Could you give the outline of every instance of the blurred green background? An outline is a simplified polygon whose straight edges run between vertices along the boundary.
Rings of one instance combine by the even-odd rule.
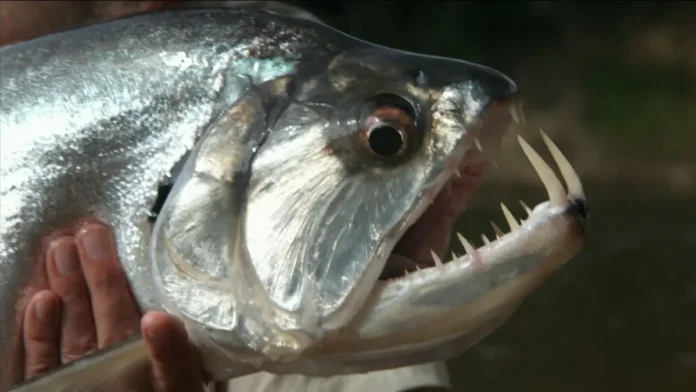
[[[528,299],[510,321],[484,341],[449,364],[456,391],[675,391],[696,391],[696,87],[696,2],[653,1],[624,2],[479,1],[475,2],[315,1],[294,3],[316,14],[330,25],[362,39],[397,48],[479,62],[497,68],[517,81],[524,95],[528,128],[520,132],[545,154],[536,132],[541,127],[556,141],[583,178],[592,213],[586,248],[532,297]],[[492,234],[488,220],[504,223],[498,204],[502,200],[520,216],[519,198],[531,205],[545,199],[542,185],[510,136],[498,160],[499,168],[488,173],[486,181],[456,228],[471,238],[478,238],[480,233]]]

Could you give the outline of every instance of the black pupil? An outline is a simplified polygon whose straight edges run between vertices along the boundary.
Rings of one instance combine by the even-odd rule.
[[[371,130],[368,139],[369,145],[373,152],[381,156],[388,157],[398,154],[402,147],[404,142],[401,133],[393,127],[388,125],[382,125]]]

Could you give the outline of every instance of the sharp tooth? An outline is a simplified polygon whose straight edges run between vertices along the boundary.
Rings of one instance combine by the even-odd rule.
[[[432,250],[430,251],[432,256],[434,261],[437,267],[438,266],[442,266],[443,264],[441,260],[436,253]]]
[[[496,160],[493,160],[491,161],[494,167],[497,168],[499,167]]]
[[[517,109],[518,109],[517,105],[513,106],[510,106],[509,109],[510,114],[514,122],[518,124],[520,123],[520,120],[519,115]]]
[[[504,215],[509,225],[511,230],[514,230],[520,227],[519,223],[504,203],[501,203],[501,207]]]
[[[471,256],[474,264],[477,266],[481,266],[482,262],[479,254],[476,249],[472,246],[470,242],[463,237],[460,233],[457,233],[458,238],[461,243],[463,246],[466,252],[466,254]]]
[[[486,245],[490,244],[490,240],[484,235],[486,234],[481,234],[481,237],[485,245]]]
[[[524,152],[532,164],[544,185],[549,196],[549,200],[553,205],[563,206],[567,204],[565,192],[562,185],[557,177],[552,170],[531,146],[520,136],[518,136],[518,140]]]
[[[526,125],[526,118],[522,103],[523,102],[518,102],[516,106],[515,106],[518,116],[521,125]]]
[[[580,181],[579,177],[567,159],[557,146],[548,136],[543,130],[540,130],[543,139],[557,164],[568,187],[568,192],[571,197],[575,199],[579,199],[584,198],[584,193],[581,181]]]
[[[477,136],[477,138],[474,139],[474,143],[477,149],[482,152],[483,151],[482,146],[480,141]]]
[[[475,251],[475,248],[470,244],[468,240],[467,240],[459,233],[457,233],[457,236],[460,242],[463,246],[467,254],[469,254]]]
[[[495,233],[497,237],[501,237],[505,235],[504,234],[502,230],[493,222],[492,221],[490,222]]]
[[[523,103],[519,102],[514,105],[509,107],[509,111],[513,120],[516,124],[524,125],[526,124],[526,120],[523,108],[522,109],[522,104]]]
[[[524,210],[527,212],[528,216],[530,216],[534,213],[533,212],[524,202],[520,200],[521,201],[519,201]]]
[[[454,261],[458,259],[458,256],[454,253],[456,252],[452,252],[452,261]]]
[[[455,168],[454,173],[455,176],[459,178],[461,178],[461,175],[458,169],[459,168]]]

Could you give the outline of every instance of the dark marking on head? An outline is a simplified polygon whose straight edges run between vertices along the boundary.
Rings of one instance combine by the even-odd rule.
[[[574,214],[578,216],[578,220],[580,225],[580,232],[584,235],[588,226],[590,217],[590,210],[586,200],[587,199],[581,198],[570,200],[571,204],[566,211],[566,213]]]
[[[147,218],[149,223],[153,224],[155,223],[164,204],[172,188],[173,184],[163,184],[158,187],[157,196],[155,202],[151,208]]]
[[[168,175],[163,178],[158,187],[156,199],[148,214],[148,220],[152,225],[156,221],[162,208],[164,205],[174,185],[190,155],[191,150],[188,150],[175,164]]]

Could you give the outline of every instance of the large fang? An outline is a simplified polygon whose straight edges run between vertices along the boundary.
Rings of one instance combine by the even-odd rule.
[[[432,250],[430,251],[431,255],[437,267],[438,266],[442,266],[443,264],[441,260],[437,254]]]
[[[562,184],[552,170],[538,154],[522,137],[518,135],[518,140],[524,152],[532,164],[544,185],[547,191],[550,203],[559,206],[564,206],[566,203],[566,195]]]
[[[501,207],[504,215],[509,225],[511,230],[515,230],[515,229],[519,228],[519,224],[513,215],[503,202],[502,204],[501,202]]]
[[[575,199],[584,198],[584,191],[579,177],[567,159],[557,146],[542,129],[541,132],[542,137],[558,166],[565,181],[568,187],[569,196]]]

